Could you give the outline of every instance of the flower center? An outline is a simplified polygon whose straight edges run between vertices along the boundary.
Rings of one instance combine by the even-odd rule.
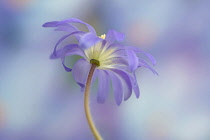
[[[99,61],[95,59],[91,59],[90,62],[91,64],[95,64],[98,68],[100,66],[100,62]]]

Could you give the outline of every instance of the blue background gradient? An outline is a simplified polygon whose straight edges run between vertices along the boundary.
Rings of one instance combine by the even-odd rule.
[[[118,108],[114,101],[112,94],[104,104],[97,104],[95,92],[97,89],[97,84],[93,86],[91,97],[91,110],[95,123],[105,140],[210,140],[210,62],[210,1],[206,0],[155,0],[151,1],[145,0],[109,0],[105,1],[91,0],[5,0],[1,0],[0,3],[0,140],[92,140],[93,138],[86,121],[83,106],[83,96],[78,85],[74,82],[71,73],[66,73],[61,64],[60,60],[50,60],[49,56],[53,50],[55,44],[61,36],[66,34],[63,32],[56,32],[51,29],[42,28],[42,24],[49,21],[62,20],[70,18],[78,18],[92,25],[96,30],[98,35],[104,34],[111,28],[126,34],[125,44],[136,46],[150,53],[156,58],[157,62],[155,68],[160,76],[153,75],[149,70],[142,68],[137,71],[137,77],[141,92],[140,98],[136,100],[134,93],[128,101],[122,103]],[[77,58],[72,56],[69,60],[69,66],[73,65]]]

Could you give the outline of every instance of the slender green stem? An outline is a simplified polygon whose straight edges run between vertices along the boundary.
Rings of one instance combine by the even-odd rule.
[[[96,140],[103,140],[94,123],[90,112],[89,101],[90,88],[91,82],[95,68],[96,68],[96,65],[94,64],[92,64],[91,69],[90,69],[86,84],[85,91],[84,100],[84,104],[85,112],[88,124]]]

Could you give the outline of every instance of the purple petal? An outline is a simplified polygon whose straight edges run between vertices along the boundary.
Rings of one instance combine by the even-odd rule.
[[[101,50],[105,49],[106,45],[106,40],[103,40],[99,39],[99,41],[102,41],[101,46]]]
[[[56,21],[48,22],[42,25],[44,27],[58,27],[54,30],[59,31],[66,31],[70,32],[81,31],[73,25],[69,24],[70,23],[78,23],[83,24],[88,28],[89,32],[90,32],[96,35],[96,32],[94,28],[90,25],[78,19],[72,18],[70,19],[69,19],[61,21]]]
[[[42,25],[42,27],[58,27],[54,30],[59,31],[66,31],[72,33],[70,32],[80,31],[74,26],[69,24],[62,21],[51,21],[53,22],[48,22]]]
[[[104,65],[111,65],[111,68],[121,69],[125,69],[128,70],[128,65],[127,67],[128,63],[126,59],[127,58],[122,57],[109,57],[111,58],[107,58],[103,60],[107,62],[103,62]]]
[[[131,50],[126,50],[127,54],[127,60],[128,58],[127,62],[128,60],[129,69],[132,73],[133,72],[138,68],[138,58],[136,54],[136,53]]]
[[[50,59],[55,59],[59,58],[63,56],[78,55],[84,57],[85,57],[84,52],[79,48],[78,44],[71,44],[64,46],[64,47],[56,52],[56,57],[53,52],[52,55],[51,53]]]
[[[100,41],[102,41],[102,39],[91,33],[88,33],[83,36],[81,38],[79,42],[80,46],[83,50],[87,49],[93,46]]]
[[[121,42],[124,40],[125,36],[123,33],[120,33],[114,30],[109,30],[107,34],[105,39],[109,44],[113,44],[115,40]]]
[[[71,72],[72,70],[72,69],[66,66],[65,63],[65,57],[61,57],[62,64],[64,68],[67,72]]]
[[[83,24],[87,27],[90,32],[96,35],[96,32],[94,28],[90,25],[80,20],[75,18],[71,18],[71,19],[64,20],[63,22],[67,23],[65,22],[70,23],[79,23]]]
[[[57,53],[56,57],[54,54],[51,54],[50,59],[54,59],[61,58],[62,64],[66,71],[69,72],[72,70],[72,69],[66,66],[65,63],[65,56],[78,55],[84,57],[85,57],[84,53],[79,47],[77,44],[70,44],[68,45],[67,45],[63,48],[58,51],[57,51],[56,55]]]
[[[139,86],[138,85],[134,85],[136,86],[133,86],[133,89],[135,93],[137,99],[138,97],[139,99],[140,93]]]
[[[117,73],[119,71],[121,71],[122,74],[122,72],[129,77],[129,81],[130,81],[132,86],[131,87],[129,83],[126,84],[128,84],[128,88],[132,87],[134,91],[137,98],[139,98],[140,94],[140,92],[139,87],[137,82],[135,73],[134,72],[132,73],[131,74],[126,71],[119,69],[111,69]],[[124,100],[127,100],[130,96],[129,91],[128,94],[124,93]],[[124,80],[125,78],[127,82],[128,81],[126,77],[124,75]]]
[[[152,63],[154,66],[156,64],[156,60],[155,59],[151,54],[147,53],[136,47],[130,46],[126,46],[125,48],[132,50],[137,53],[141,53],[148,57],[149,59]]]
[[[51,21],[53,22],[48,22],[43,24],[42,27],[55,27],[67,25],[69,24],[65,23],[64,23],[60,21]]]
[[[91,66],[90,63],[89,63],[83,58],[79,59],[74,65],[72,70],[72,74],[74,79],[82,89],[83,87],[84,89],[86,82],[90,69]]]
[[[94,83],[96,80],[98,76],[98,69],[96,68],[93,74],[92,80],[91,81],[91,85],[94,84]]]
[[[59,40],[56,44],[54,48],[53,55],[56,57],[57,54],[56,53],[58,45],[64,40],[68,37],[73,35],[77,35],[82,34],[85,32],[77,31],[79,32],[74,32],[64,36],[60,39]]]
[[[98,76],[98,70],[96,68],[93,74],[93,76],[91,82],[91,87],[93,85],[96,80]],[[83,84],[79,83],[79,84],[81,87],[81,92],[84,92],[85,88],[85,83],[86,85],[87,79],[86,82]],[[88,73],[89,75],[89,70]],[[91,66],[90,65],[90,67],[91,67]],[[88,75],[87,76],[88,78]]]
[[[114,95],[116,103],[118,104],[116,105],[120,105],[122,101],[123,95],[123,89],[121,81],[117,75],[113,72],[109,70],[107,70],[107,71],[112,82],[113,90]]]
[[[147,64],[147,62],[142,59],[139,58],[139,66],[138,64],[139,67],[142,66],[147,68],[151,70],[154,74],[158,75],[158,74],[152,67]]]
[[[121,82],[122,80],[123,89],[124,101],[126,101],[131,96],[132,92],[132,86],[130,76],[126,71],[115,69],[113,69],[111,70],[118,74],[121,78],[122,79]]]
[[[106,98],[108,97],[109,91],[110,85],[109,87],[109,82],[110,82],[108,74],[107,75],[106,71],[102,70],[98,70],[98,89],[97,96],[98,94],[97,99],[98,103],[104,103]]]
[[[133,73],[133,77],[132,80],[133,78],[132,82],[133,80],[132,86],[135,94],[138,99],[140,95],[140,92],[139,87],[137,82],[135,73]]]
[[[70,28],[71,27],[65,26],[64,27],[63,26],[59,27],[53,30],[58,31],[62,31],[73,32],[78,31],[78,30]]]

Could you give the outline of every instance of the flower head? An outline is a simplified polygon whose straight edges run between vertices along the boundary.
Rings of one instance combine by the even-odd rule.
[[[97,101],[102,104],[108,96],[110,89],[110,82],[112,83],[113,91],[116,103],[120,105],[123,99],[128,100],[132,93],[132,88],[135,93],[136,97],[138,98],[140,94],[138,84],[136,80],[135,71],[140,67],[144,67],[150,69],[154,74],[158,74],[146,61],[139,57],[139,53],[145,55],[154,66],[156,62],[153,56],[143,51],[136,47],[126,46],[116,43],[124,40],[124,34],[118,32],[114,30],[109,30],[106,35],[97,36],[95,31],[93,27],[86,23],[80,20],[74,18],[62,21],[56,21],[45,23],[42,27],[55,27],[57,31],[65,31],[69,33],[62,37],[55,46],[54,50],[50,58],[52,59],[61,58],[64,67],[66,71],[72,71],[74,79],[82,89],[84,89],[88,74],[90,69],[92,65],[96,65],[96,69],[93,76],[93,81],[98,77],[98,86]],[[82,57],[74,64],[73,69],[70,68],[65,65],[65,56],[78,55]],[[59,44],[69,36],[75,36],[78,42],[77,44],[69,44],[58,49],[57,48]],[[87,27],[89,31],[85,32],[80,30],[71,23],[78,23],[83,24]]]

